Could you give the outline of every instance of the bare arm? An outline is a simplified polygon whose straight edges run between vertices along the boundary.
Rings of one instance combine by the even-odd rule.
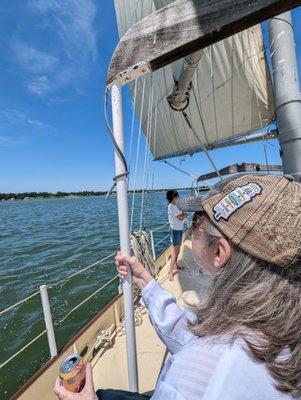
[[[182,213],[176,216],[176,218],[180,220],[181,221],[182,221],[186,219],[186,213],[182,212]]]

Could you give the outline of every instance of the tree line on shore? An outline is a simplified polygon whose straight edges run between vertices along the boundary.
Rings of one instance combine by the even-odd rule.
[[[55,193],[43,192],[33,192],[11,193],[0,193],[0,201],[12,200],[37,199],[57,198],[77,196],[101,196],[106,194],[106,191],[91,191],[69,192],[65,192],[59,191]],[[164,189],[145,190],[147,192],[160,192],[169,190],[164,188]],[[135,192],[140,194],[143,190],[138,188]],[[176,190],[189,190],[192,188],[182,188]],[[129,193],[133,193],[133,190],[130,190]]]

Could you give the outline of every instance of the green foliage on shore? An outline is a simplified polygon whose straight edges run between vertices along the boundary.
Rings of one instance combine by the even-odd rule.
[[[65,192],[59,191],[55,193],[43,192],[34,192],[12,193],[0,193],[0,201],[14,200],[41,199],[54,198],[73,197],[86,196],[84,197],[91,196],[101,196],[106,194],[108,192],[102,191],[91,191],[69,192]],[[162,189],[144,190],[144,192],[164,192],[169,189],[163,188]],[[136,189],[134,193],[142,193],[143,189]],[[191,190],[191,188],[180,188],[179,191],[184,190]],[[208,187],[201,187],[200,190],[208,190]],[[129,193],[133,193],[133,190],[129,190]],[[116,195],[116,192],[111,193]]]
[[[59,191],[55,193],[43,192],[34,192],[12,193],[0,193],[0,201],[5,200],[14,200],[35,199],[58,198],[64,197],[81,196],[94,196],[103,195],[107,192],[98,191],[96,192],[92,191],[72,192],[63,192]]]

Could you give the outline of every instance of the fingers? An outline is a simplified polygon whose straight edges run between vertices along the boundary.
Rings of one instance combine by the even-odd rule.
[[[59,377],[57,377],[55,383],[55,385],[53,389],[56,394],[59,394],[60,388],[62,385],[62,383]]]
[[[118,267],[118,274],[121,279],[125,278],[127,276],[128,272],[128,267],[123,265],[122,265]]]
[[[85,390],[88,390],[90,392],[94,392],[94,386],[93,379],[92,368],[91,363],[87,363],[86,368],[86,377]]]
[[[118,270],[118,274],[121,279],[125,278],[128,273],[128,265],[131,265],[133,262],[133,258],[121,252],[116,253],[115,262]]]
[[[69,395],[70,391],[69,393],[64,387],[60,378],[58,377],[57,377],[54,388],[53,389],[54,393],[57,395],[60,400],[67,399]]]
[[[134,257],[129,256],[124,253],[120,252],[119,251],[116,255],[115,259],[117,263],[118,261],[119,265],[121,265],[125,263],[131,264],[133,262],[132,258]]]

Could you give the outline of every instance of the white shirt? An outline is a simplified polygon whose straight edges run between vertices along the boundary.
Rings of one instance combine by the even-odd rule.
[[[286,400],[293,399],[289,395],[285,395],[276,390],[274,381],[263,363],[258,362],[250,356],[243,341],[237,340],[231,345],[226,335],[219,339],[200,338],[193,334],[187,327],[187,320],[195,318],[191,311],[185,311],[177,306],[175,298],[161,288],[157,281],[153,280],[142,290],[142,302],[147,308],[149,312],[149,317],[157,333],[168,349],[171,355],[167,360],[159,378],[156,388],[151,400]]]
[[[183,230],[183,221],[181,221],[176,217],[181,214],[182,214],[182,211],[174,204],[170,203],[168,206],[168,214],[169,222],[171,229],[178,230],[180,231]]]

